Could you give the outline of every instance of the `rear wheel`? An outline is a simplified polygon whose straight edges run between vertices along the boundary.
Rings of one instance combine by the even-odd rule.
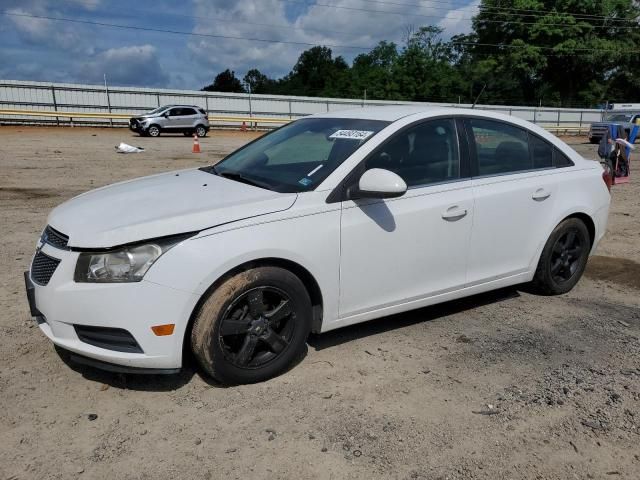
[[[539,292],[548,295],[556,295],[566,293],[574,287],[581,277],[586,266],[591,245],[588,229],[582,221],[576,218],[570,218],[560,223],[551,234],[544,248],[537,267],[533,282],[534,285]]]
[[[210,293],[201,307],[194,321],[191,337],[192,349],[199,363],[208,374],[221,382],[235,384],[259,382],[277,375],[286,370],[302,352],[311,327],[311,301],[304,285],[292,272],[276,267],[260,267],[237,274]]]
[[[156,125],[151,125],[147,131],[147,134],[152,137],[158,137],[160,134],[160,127],[159,127]]]
[[[199,137],[205,137],[207,133],[207,131],[205,127],[201,125],[198,125],[195,130],[196,135]]]

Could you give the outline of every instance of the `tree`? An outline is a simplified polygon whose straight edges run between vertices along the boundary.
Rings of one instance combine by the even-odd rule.
[[[297,62],[285,80],[293,94],[301,95],[318,96],[326,95],[328,91],[335,91],[336,87],[347,73],[349,69],[348,65],[342,57],[332,58],[332,49],[322,46],[317,46],[303,52],[300,56]]]
[[[251,69],[246,74],[243,79],[244,83],[250,87],[251,93],[261,94],[270,93],[274,93],[275,81],[270,78],[266,75],[262,73],[257,69]]]
[[[215,78],[213,83],[203,88],[202,90],[207,91],[225,92],[242,93],[245,91],[240,80],[235,77],[235,72],[228,69],[218,74]]]
[[[368,99],[401,99],[402,97],[399,91],[399,86],[393,74],[395,66],[399,56],[397,47],[395,43],[383,41],[368,53],[358,55],[353,62],[350,89],[349,87],[348,96],[357,98],[363,95],[366,89]]]
[[[562,107],[593,102],[592,89],[601,90],[598,86],[603,85],[623,64],[627,64],[632,56],[624,52],[630,48],[638,49],[638,44],[631,46],[629,40],[630,34],[638,29],[637,17],[640,11],[633,0],[605,0],[598,2],[587,0],[569,0],[553,1],[523,0],[518,2],[518,10],[505,10],[505,2],[497,0],[483,0],[480,6],[480,13],[474,18],[473,27],[477,43],[483,44],[470,53],[478,63],[482,63],[481,56],[501,60],[494,71],[495,78],[510,78],[514,80],[509,89],[501,91],[498,95],[504,100],[531,103],[539,99],[552,100]],[[495,93],[488,88],[489,95]]]

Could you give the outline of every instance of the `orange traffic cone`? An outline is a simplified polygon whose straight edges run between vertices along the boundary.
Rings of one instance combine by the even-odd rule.
[[[242,132],[246,132],[247,130],[246,122],[244,120],[242,123],[241,130]]]
[[[201,153],[200,145],[199,142],[197,134],[194,134],[193,137],[194,141],[192,151],[192,153]]]

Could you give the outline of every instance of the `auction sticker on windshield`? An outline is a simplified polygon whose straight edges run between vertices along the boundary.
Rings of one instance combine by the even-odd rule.
[[[339,130],[328,137],[331,139],[344,139],[361,140],[365,140],[374,133],[373,131],[351,130]]]

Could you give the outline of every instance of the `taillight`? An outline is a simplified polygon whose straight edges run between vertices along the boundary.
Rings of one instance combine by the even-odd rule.
[[[203,117],[207,120],[209,120],[209,119],[208,115],[206,115]]]
[[[613,178],[609,169],[607,165],[602,174],[603,181],[604,181],[609,192],[611,191],[611,189],[613,182]]]

